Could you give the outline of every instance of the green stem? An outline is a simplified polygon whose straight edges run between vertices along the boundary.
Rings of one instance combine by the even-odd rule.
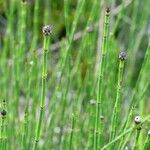
[[[119,139],[123,137],[127,134],[130,133],[133,129],[134,128],[129,128],[131,129],[128,129],[118,136],[113,140],[107,144],[105,146],[100,149],[103,150],[107,150],[108,148],[109,147],[113,144],[119,140],[121,140]]]
[[[139,145],[138,144],[140,133],[141,129],[137,129],[135,142],[133,148],[133,150],[138,150]]]
[[[116,135],[116,133],[118,129],[119,120],[120,116],[119,118],[120,113],[121,101],[120,97],[121,95],[121,87],[122,81],[123,71],[124,65],[124,61],[120,60],[119,63],[118,79],[117,84],[117,92],[116,99],[113,112],[112,121],[112,127],[111,131],[110,140],[112,140]]]
[[[128,135],[125,139],[124,137],[124,140],[121,146],[121,144],[119,144],[119,150],[124,150],[126,145],[130,139],[132,135],[134,130],[132,130]]]
[[[92,100],[91,99],[90,104],[89,108],[90,106],[89,110],[90,109],[89,124],[90,125],[89,130],[88,141],[87,146],[87,150],[91,150],[92,149],[94,145],[93,144],[94,130],[94,123],[95,115],[94,117],[95,113],[96,100]]]
[[[70,135],[69,142],[68,150],[72,150],[72,146],[73,136],[75,123],[75,114],[72,114],[72,118],[71,127],[71,131]]]
[[[43,66],[42,81],[42,91],[41,100],[40,109],[40,113],[37,125],[36,135],[33,149],[34,150],[38,149],[37,148],[38,142],[39,142],[41,127],[43,119],[44,108],[45,102],[44,102],[45,100],[46,86],[47,70],[47,57],[49,38],[46,34],[44,37],[44,45],[43,49],[44,47],[43,58]]]
[[[3,100],[2,105],[2,110],[1,114],[2,118],[1,123],[1,140],[2,150],[6,150],[7,142],[7,131],[6,118],[7,114],[6,107],[6,102],[7,101]]]
[[[40,7],[39,0],[35,0],[34,12],[33,25],[33,39],[31,49],[34,50],[35,50],[37,46],[38,36],[39,21],[39,12],[40,8],[39,10]]]
[[[150,132],[149,130],[144,144],[143,150],[148,150],[148,146],[150,146]]]
[[[135,126],[132,127],[124,131],[113,140],[107,144],[103,146],[100,150],[105,150],[117,141],[119,140],[127,134],[132,132],[135,128]],[[149,115],[147,116],[143,119],[143,120],[141,124],[142,124],[150,119],[150,115]]]
[[[26,96],[27,94],[26,99],[25,106],[24,119],[23,128],[22,143],[22,150],[26,150],[27,148],[28,137],[27,139],[28,136],[28,129],[29,123],[28,125],[29,110],[29,102],[30,96],[31,90],[30,92],[31,86],[31,79],[30,77],[31,73],[30,75],[32,68],[32,64],[31,64],[28,62],[27,62],[25,71],[28,72],[26,78],[26,84],[27,82],[26,87]]]
[[[136,83],[135,87],[133,91],[133,95],[131,97],[131,101],[128,113],[128,116],[124,125],[123,130],[124,131],[128,128],[132,120],[134,109],[134,108],[143,97],[143,96],[148,88],[148,87],[150,83],[150,81],[146,79],[150,77],[148,75],[149,73],[147,72],[150,65],[149,61],[150,57],[150,39],[148,45],[148,46],[146,51],[144,60],[143,61],[141,69],[139,74],[138,79]],[[121,139],[120,145],[122,145],[123,141],[123,139]],[[145,77],[144,72],[146,72],[146,76]],[[145,83],[144,85],[143,83],[143,79]],[[138,99],[135,99],[136,98]]]
[[[94,150],[96,150],[101,147],[102,142],[99,140],[102,140],[102,124],[100,120],[100,116],[102,116],[102,99],[103,89],[102,91],[103,78],[105,67],[104,69],[105,65],[104,67],[105,62],[105,58],[107,51],[108,40],[109,28],[110,12],[109,8],[108,10],[107,8],[105,15],[104,29],[103,38],[101,54],[102,57],[101,58],[99,73],[98,82],[98,90],[97,95],[96,112],[95,126],[94,143]]]
[[[69,38],[70,27],[69,20],[69,0],[64,0],[64,15],[65,19],[66,31],[66,37]]]

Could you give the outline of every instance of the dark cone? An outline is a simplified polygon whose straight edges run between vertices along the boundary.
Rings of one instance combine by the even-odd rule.
[[[122,51],[121,53],[120,51],[119,58],[122,62],[123,61],[127,59],[127,55],[125,51]]]
[[[51,25],[47,25],[45,26],[44,26],[42,30],[44,35],[46,36],[50,36],[52,33],[52,26]]]

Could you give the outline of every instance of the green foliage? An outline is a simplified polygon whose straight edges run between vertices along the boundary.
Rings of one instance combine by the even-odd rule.
[[[150,119],[150,91],[150,21],[149,0],[114,0],[110,1],[88,0],[78,0],[74,1],[68,0],[29,0],[25,1],[11,0],[4,1],[0,0],[0,87],[0,150],[12,150],[19,149],[26,150],[35,149],[47,150],[51,149],[70,150],[81,150],[85,149],[90,150],[103,150],[107,149],[118,150],[131,149],[148,150],[150,143],[149,133]],[[127,59],[123,60],[119,53],[121,51],[127,51]],[[134,119],[137,115],[142,118],[140,124],[135,124]],[[51,25],[50,30],[46,28],[43,35],[42,30],[44,25]],[[49,33],[51,37],[48,37]]]

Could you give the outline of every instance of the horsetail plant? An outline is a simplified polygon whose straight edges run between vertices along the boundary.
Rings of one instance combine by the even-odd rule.
[[[118,76],[117,87],[117,91],[115,103],[113,112],[112,121],[112,127],[111,131],[110,140],[111,140],[116,136],[116,132],[118,127],[119,122],[117,121],[119,121],[119,117],[121,104],[121,98],[120,100],[121,92],[122,77],[123,75],[124,63],[127,57],[127,56],[126,52],[122,51],[121,53],[120,51],[119,58],[119,67]]]
[[[49,37],[52,33],[52,27],[49,25],[47,25],[43,27],[44,42],[43,51],[43,65],[42,80],[42,89],[40,109],[40,113],[37,124],[37,127],[35,140],[33,150],[36,150],[37,148],[38,142],[39,142],[41,127],[43,119],[43,115],[45,102],[46,84],[47,72],[47,55],[48,49]]]
[[[148,106],[149,106],[150,70],[150,47],[146,50],[149,38],[149,23],[148,19],[150,16],[149,6],[150,0],[141,1],[125,0],[116,1],[118,0],[107,1],[103,0],[78,0],[74,1],[68,0],[56,1],[44,0],[12,0],[6,1],[0,0],[0,83],[0,150],[41,150],[53,150],[57,149],[64,150],[82,149],[89,150],[123,150],[128,149],[149,150],[150,144],[150,132],[145,135],[145,130],[149,129],[150,118]],[[55,24],[56,33],[53,39],[50,38],[51,30],[50,26],[43,27],[44,35],[45,36],[41,37],[39,28],[42,24],[47,25],[50,20]],[[118,47],[126,48],[129,56],[126,62],[126,55],[123,51],[118,59]],[[137,117],[133,119],[136,113],[142,114],[142,120]],[[108,4],[112,9],[111,14],[109,9],[103,9]],[[121,80],[125,86],[123,88]],[[51,46],[50,51],[47,50]],[[99,72],[97,76],[97,68]],[[96,57],[100,54],[100,57]]]
[[[132,135],[135,131],[136,129],[136,137],[135,142],[133,147],[137,148],[136,144],[137,145],[138,144],[140,133],[142,123],[144,123],[147,119],[147,118],[142,120],[140,116],[135,116],[134,120],[134,124],[132,132],[129,133],[127,137],[123,137],[120,142],[119,146],[119,150],[124,150],[126,145],[129,141],[130,140]],[[125,131],[124,129],[123,131]]]
[[[128,134],[131,135],[135,128],[135,125],[127,129],[117,136],[111,141],[107,144],[102,147],[101,150],[106,150],[113,144],[119,140],[123,137]],[[150,119],[150,115],[148,115],[148,116],[141,120],[142,119],[138,117],[140,116],[135,117],[135,118],[134,122],[138,122],[138,123],[134,123],[136,124],[140,125],[139,124],[139,120],[141,123],[140,124],[142,124],[146,122],[146,121]],[[121,148],[121,150],[124,150],[124,148]],[[120,150],[120,148],[118,149]]]
[[[147,89],[150,83],[150,81],[147,80],[148,76],[148,69],[150,66],[149,60],[150,58],[150,40],[149,38],[149,42],[146,50],[144,59],[142,65],[138,78],[137,82],[134,89],[133,90],[133,94],[131,98],[131,102],[129,107],[128,114],[126,121],[123,128],[124,131],[129,127],[131,122],[132,122],[133,112],[134,114],[134,109],[135,107],[142,98],[142,97]],[[120,144],[121,146],[123,142],[123,138],[122,137]],[[143,87],[143,90],[139,92],[139,88],[140,88]],[[147,72],[147,76],[146,74],[146,76],[142,74],[145,72]],[[143,78],[146,81],[144,85],[143,83]],[[138,99],[135,99],[135,96],[136,98],[138,94]]]
[[[134,120],[135,124],[136,132],[136,138],[134,143],[133,150],[137,150],[139,146],[138,145],[139,138],[141,129],[141,117],[140,116],[136,116]]]
[[[94,142],[94,150],[96,150],[100,148],[102,143],[101,142],[100,140],[102,140],[102,124],[100,120],[100,116],[102,116],[102,98],[103,90],[102,86],[103,82],[104,69],[105,59],[107,51],[108,43],[109,28],[110,14],[110,10],[108,7],[105,12],[105,16],[104,27],[103,37],[101,53],[101,57],[99,69],[98,84],[97,98],[96,107],[96,114],[95,125]]]

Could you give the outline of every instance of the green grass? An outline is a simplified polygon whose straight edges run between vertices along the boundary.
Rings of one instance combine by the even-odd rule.
[[[59,1],[55,0],[26,0],[22,1],[12,0],[4,1],[0,0],[0,104],[0,150],[14,150],[18,149],[25,150],[52,150],[100,150],[123,150],[126,148],[136,150],[148,150],[150,145],[149,130],[150,132],[150,76],[150,21],[149,0],[142,1],[138,0],[110,0],[106,1],[92,0],[75,0],[77,1],[63,0]],[[137,123],[136,116],[141,117],[140,123]],[[124,52],[128,53],[126,57]]]

